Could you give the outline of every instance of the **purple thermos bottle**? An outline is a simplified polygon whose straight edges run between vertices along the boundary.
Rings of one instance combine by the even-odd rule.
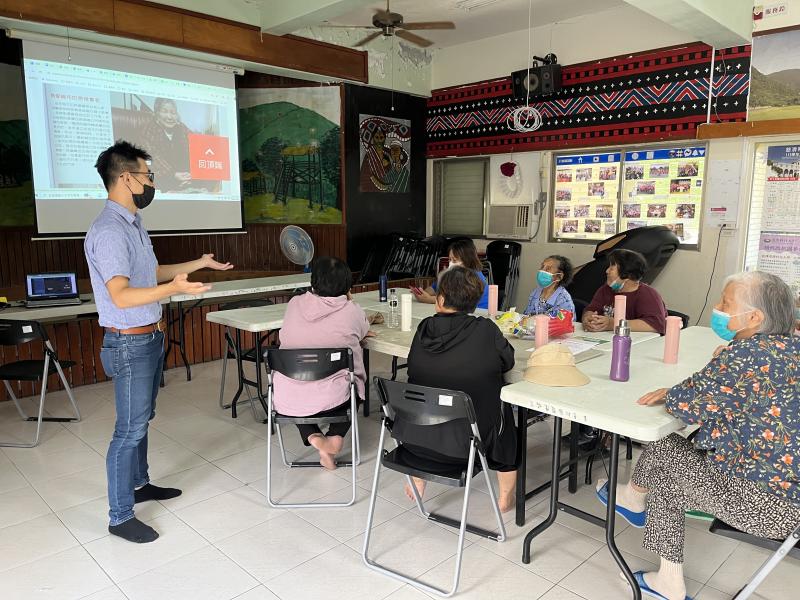
[[[627,320],[622,319],[615,329],[615,333],[612,343],[612,354],[610,374],[610,379],[616,381],[629,381],[629,374],[631,343],[630,330]]]

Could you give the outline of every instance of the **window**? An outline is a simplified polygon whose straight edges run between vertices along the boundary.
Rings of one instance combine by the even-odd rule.
[[[488,158],[472,159],[442,160],[434,162],[434,232],[443,235],[464,235],[476,237],[483,236],[485,232],[486,188]]]
[[[609,151],[601,153],[555,155],[551,240],[561,239],[594,241],[603,240],[619,231],[624,231],[650,225],[665,225],[674,231],[684,246],[697,246],[699,242],[706,146],[681,146],[640,148],[619,152]]]
[[[745,269],[758,269],[778,275],[792,287],[796,294],[800,292],[800,139],[790,143],[760,143],[756,145],[752,184],[750,211],[745,258]]]

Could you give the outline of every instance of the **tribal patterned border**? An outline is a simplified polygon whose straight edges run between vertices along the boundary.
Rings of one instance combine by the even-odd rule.
[[[543,123],[541,129],[531,133],[511,133],[507,125],[508,114],[524,103],[514,97],[510,77],[434,91],[429,101],[426,125],[428,157],[460,156],[546,149],[611,145],[672,139],[692,139],[698,125],[707,122],[710,113],[710,122],[745,121],[750,65],[750,45],[717,50],[712,58],[712,47],[701,43],[693,44],[565,67],[562,71],[562,90],[544,99],[530,102],[542,113]],[[709,81],[712,65],[714,70],[711,110],[708,105]]]

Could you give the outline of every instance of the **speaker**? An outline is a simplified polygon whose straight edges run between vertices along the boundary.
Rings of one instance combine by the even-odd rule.
[[[513,94],[517,98],[525,99],[529,95],[532,97],[551,94],[561,89],[561,66],[557,64],[550,64],[521,70],[512,73]]]

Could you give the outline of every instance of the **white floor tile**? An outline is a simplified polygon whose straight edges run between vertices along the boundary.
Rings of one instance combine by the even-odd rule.
[[[207,460],[212,461],[245,451],[263,444],[264,440],[245,431],[241,428],[232,423],[203,414],[186,417],[159,421],[156,427],[168,436]]]
[[[349,507],[320,509],[316,508],[300,509],[292,509],[292,512],[342,542],[346,541],[364,532],[369,506],[369,492],[358,487],[356,503]],[[397,516],[407,510],[378,497],[376,503],[374,521],[375,527]],[[320,498],[322,502],[340,500],[341,492],[337,494]]]
[[[111,586],[88,596],[83,597],[81,600],[127,600],[127,598],[117,586]]]
[[[259,586],[241,595],[236,597],[236,600],[281,600],[265,587],[263,586]]]
[[[521,561],[523,541],[528,532],[538,523],[538,519],[532,517],[529,512],[526,525],[518,528],[514,523],[507,524],[507,541],[499,543],[483,538],[477,543],[484,548],[556,584],[582,564],[601,548],[605,547],[603,543],[561,525],[557,521],[532,541],[532,561],[525,566]]]
[[[49,514],[1,529],[0,534],[0,556],[2,560],[0,564],[0,571],[5,571],[63,551],[78,545],[77,541],[54,514]]]
[[[81,445],[63,452],[59,451],[45,454],[37,452],[33,449],[30,453],[15,455],[10,457],[25,477],[32,482],[39,482],[79,472],[91,468],[104,468],[105,464],[104,458],[87,445],[77,440]]]
[[[350,497],[351,489],[348,482],[332,473],[321,468],[297,468],[291,469],[282,466],[272,471],[272,500],[281,503],[307,502],[314,501],[326,496],[335,501],[341,501]],[[266,496],[266,479],[261,479],[249,485]]]
[[[260,525],[216,543],[216,547],[261,582],[266,583],[270,580],[336,546],[336,540],[293,514],[287,512]]]
[[[266,443],[262,443],[254,448],[214,461],[214,464],[226,472],[240,480],[241,482],[249,484],[264,478],[266,474]],[[272,463],[274,467],[283,467],[282,462],[278,453],[274,452],[272,458]],[[288,454],[287,456],[290,460],[294,459],[294,455]]]
[[[112,583],[103,571],[83,548],[75,547],[70,549],[17,567],[0,573],[0,588],[3,600],[26,600],[39,599],[70,600],[88,597],[96,599],[103,598],[110,600],[115,596],[94,596],[93,594],[108,587]]]
[[[0,493],[0,528],[16,524],[48,514],[52,511],[32,487],[23,487],[16,489]]]
[[[115,536],[109,535],[84,545],[86,549],[115,583],[119,583],[209,545],[202,537],[172,514],[166,514],[148,523],[158,531],[160,537],[153,542],[145,544],[132,543]]]
[[[541,598],[540,600],[585,600],[581,597],[565,589],[558,586],[555,586],[545,594]]]
[[[372,529],[368,556],[373,561],[391,569],[400,571],[415,578],[456,554],[458,536],[410,512],[405,512],[395,518]],[[362,534],[347,542],[348,546],[361,553],[364,539]],[[465,540],[465,548],[472,544]]]
[[[711,587],[733,595],[750,580],[752,576],[769,556],[772,552],[747,544],[741,543],[734,551],[728,559],[710,579],[706,584]],[[800,586],[800,561],[792,558],[784,558],[758,588],[758,594],[768,600],[782,600],[796,597]]]
[[[120,583],[120,587],[130,600],[151,600],[155,598],[168,598],[172,600],[230,600],[255,587],[259,583],[215,548],[207,547],[165,564],[152,570]]]
[[[330,595],[332,590],[339,590],[350,600],[380,600],[400,588],[403,584],[393,579],[366,569],[357,552],[344,546],[338,546],[269,581],[268,586],[278,597],[287,599],[322,598]]]
[[[178,497],[160,502],[172,512],[237,488],[242,487],[242,483],[210,463],[160,478],[157,485],[164,487],[176,488],[182,490],[182,494]]]
[[[107,494],[107,476],[105,466],[101,467],[94,467],[68,475],[34,482],[33,485],[54,512],[60,511],[99,498],[105,498]]]
[[[518,600],[539,598],[552,587],[552,583],[521,567],[477,545],[473,545],[464,550],[460,581],[457,592],[458,598],[480,600]],[[439,588],[449,590],[452,585],[455,563],[455,556],[424,574],[422,580]]]
[[[82,440],[66,429],[62,425],[53,423],[44,423],[43,428],[47,425],[53,425],[53,428],[49,428],[50,434],[46,436],[42,435],[40,442],[35,448],[15,448],[7,447],[3,449],[5,453],[13,462],[27,462],[34,456],[43,456],[58,453],[64,453],[87,448]],[[33,423],[26,423],[26,425],[36,425]]]
[[[620,575],[620,570],[607,548],[601,548],[598,552],[560,582],[559,586],[590,600],[618,600],[630,596],[630,588],[627,583]],[[631,571],[635,572],[640,570],[649,571],[657,569],[657,563],[649,562],[634,555],[622,553]],[[693,596],[703,586],[698,582],[686,579],[687,595]]]
[[[269,507],[264,496],[250,486],[244,486],[175,511],[176,515],[204,537],[213,543],[252,528],[281,515],[283,511]]]
[[[409,585],[406,585],[385,598],[388,600],[428,600],[432,597]]]
[[[107,498],[104,497],[62,510],[57,513],[58,517],[82,545],[109,535],[108,529],[109,519],[108,514],[109,508]],[[137,518],[145,522],[150,522],[156,518],[169,513],[159,502],[146,502],[135,506],[135,513]]]
[[[18,469],[8,457],[0,450],[0,490],[11,491],[29,486],[29,484]]]
[[[173,443],[154,450],[148,449],[148,461],[150,478],[153,483],[159,485],[159,479],[172,474],[181,472],[199,466],[209,464],[206,460],[178,443]]]

